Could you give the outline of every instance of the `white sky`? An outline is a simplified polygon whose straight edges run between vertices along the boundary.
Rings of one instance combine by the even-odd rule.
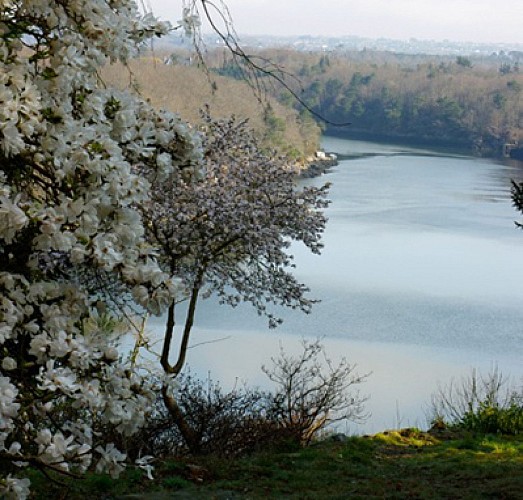
[[[523,43],[523,0],[314,0],[225,0],[233,18],[236,30],[240,34],[309,35],[332,35],[336,36],[351,35],[373,38],[409,39],[410,38],[461,41]],[[181,0],[148,0],[157,16],[175,22],[181,18]]]

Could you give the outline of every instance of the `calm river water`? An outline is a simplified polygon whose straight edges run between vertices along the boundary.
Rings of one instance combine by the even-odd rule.
[[[278,354],[280,342],[289,353],[298,349],[300,338],[324,336],[326,348],[333,359],[345,356],[362,373],[373,372],[360,390],[370,397],[367,407],[373,416],[363,425],[343,424],[338,430],[350,433],[376,432],[391,427],[414,425],[426,427],[430,398],[440,385],[467,374],[475,367],[487,372],[496,365],[519,385],[523,379],[523,232],[513,227],[518,215],[510,203],[510,178],[523,178],[523,166],[395,146],[325,137],[323,144],[326,150],[349,156],[325,176],[306,181],[313,184],[332,182],[329,222],[325,237],[325,250],[321,256],[310,255],[300,247],[293,248],[299,278],[311,287],[313,296],[321,300],[310,315],[282,311],[284,322],[280,329],[268,331],[266,322],[247,306],[232,309],[217,304],[211,299],[200,304],[192,344],[205,343],[190,349],[188,362],[192,370],[203,376],[208,372],[225,387],[232,387],[238,380],[266,388],[267,382],[259,367]],[[150,324],[154,335],[161,323],[152,320]]]

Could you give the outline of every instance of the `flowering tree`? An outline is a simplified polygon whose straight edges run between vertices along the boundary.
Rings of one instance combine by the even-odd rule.
[[[292,275],[292,257],[288,250],[293,241],[302,242],[314,253],[319,253],[322,247],[321,238],[327,220],[322,211],[327,205],[326,197],[328,186],[297,188],[295,183],[296,171],[282,158],[273,158],[262,153],[245,121],[227,120],[213,120],[207,110],[204,114],[203,171],[199,179],[187,182],[182,174],[174,172],[170,182],[153,184],[151,199],[144,212],[149,238],[160,250],[160,262],[163,270],[172,278],[177,278],[185,291],[170,302],[161,358],[161,365],[167,375],[178,375],[183,367],[199,295],[217,294],[223,303],[234,306],[243,301],[251,303],[259,313],[268,316],[270,326],[275,326],[281,321],[267,308],[268,304],[301,309],[308,313],[313,302],[306,297],[307,288]],[[175,322],[175,309],[177,300],[189,300],[177,360],[171,364],[170,358]],[[174,399],[164,386],[164,400],[180,429],[189,447],[196,451],[198,445],[194,434],[188,426]]]
[[[91,467],[117,475],[123,467],[127,456],[98,431],[104,427],[124,436],[133,434],[143,422],[155,393],[134,364],[121,359],[114,345],[117,324],[129,329],[114,307],[113,290],[128,297],[145,310],[157,314],[169,308],[164,348],[161,361],[165,377],[160,381],[168,408],[177,411],[169,384],[183,364],[199,292],[218,293],[224,302],[250,301],[273,322],[277,320],[265,309],[267,301],[308,310],[311,303],[304,295],[306,289],[289,274],[291,259],[287,252],[291,240],[301,241],[317,253],[325,220],[319,210],[325,206],[325,188],[295,190],[292,171],[282,168],[282,162],[263,157],[242,123],[207,121],[205,145],[196,131],[171,113],[155,110],[139,96],[105,87],[97,72],[107,62],[129,60],[150,37],[163,35],[171,28],[150,15],[141,16],[132,0],[0,0],[0,467],[0,497],[26,498],[30,481],[22,478],[24,466],[76,476]],[[189,298],[189,313],[184,328],[180,356],[173,366],[169,360],[174,322],[174,306],[180,297]],[[191,1],[180,26],[190,32],[198,23]],[[143,456],[138,466],[151,468]]]
[[[148,38],[166,33],[170,27],[149,15],[141,16],[132,0],[0,0],[0,466],[5,475],[0,478],[0,497],[26,498],[30,481],[19,478],[21,467],[30,466],[71,474],[82,473],[89,465],[117,475],[126,457],[112,443],[98,442],[97,425],[112,426],[116,432],[129,435],[139,428],[153,394],[136,371],[120,360],[106,328],[117,320],[104,305],[107,298],[93,286],[93,278],[118,284],[142,307],[157,314],[171,301],[176,289],[172,278],[158,266],[154,247],[148,243],[138,206],[148,200],[151,183],[159,183],[182,168],[190,178],[200,161],[201,151],[197,135],[174,114],[153,110],[143,99],[102,86],[97,70],[106,63],[118,60],[126,62]]]

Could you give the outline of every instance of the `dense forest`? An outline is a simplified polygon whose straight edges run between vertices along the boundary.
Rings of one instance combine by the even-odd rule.
[[[365,51],[338,53],[307,53],[290,50],[272,50],[258,54],[297,77],[285,79],[292,92],[280,86],[268,85],[281,103],[301,111],[302,116],[307,114],[304,107],[292,95],[293,91],[312,112],[327,119],[326,130],[330,133],[357,135],[380,139],[391,139],[423,144],[459,147],[484,156],[503,155],[505,144],[523,142],[523,111],[522,107],[523,77],[519,67],[523,54],[511,53],[508,58],[479,58],[460,56],[445,56],[405,55],[382,52]],[[241,79],[242,73],[223,52],[217,51],[209,55],[210,64],[218,74]],[[350,127],[338,127],[332,124],[351,122]],[[260,72],[260,78],[271,78],[266,73]]]

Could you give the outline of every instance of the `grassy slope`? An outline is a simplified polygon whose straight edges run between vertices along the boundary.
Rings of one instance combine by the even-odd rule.
[[[389,432],[370,437],[353,437],[344,441],[326,440],[304,449],[282,452],[264,452],[244,459],[226,460],[208,457],[188,460],[167,460],[157,464],[154,481],[149,481],[136,471],[129,471],[118,481],[106,476],[94,475],[83,481],[73,482],[66,498],[134,498],[156,500],[175,498],[247,498],[252,499],[273,498],[328,499],[407,498],[430,499],[479,499],[484,498],[523,499],[523,436],[515,437],[448,435],[437,436],[413,430],[404,430],[397,432]],[[60,497],[60,493],[35,477],[35,486],[40,498]]]

